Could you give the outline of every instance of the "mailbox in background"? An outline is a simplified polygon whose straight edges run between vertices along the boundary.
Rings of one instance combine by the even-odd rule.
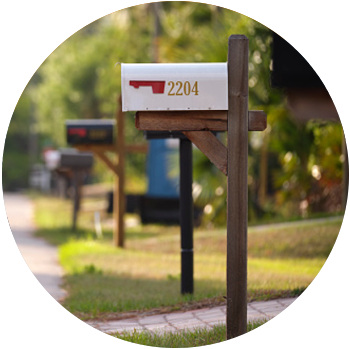
[[[61,149],[59,150],[51,151],[47,153],[45,157],[46,167],[50,170],[58,170],[69,169],[76,170],[74,169],[81,170],[79,169],[87,170],[92,168],[93,162],[93,155],[88,152],[80,152],[74,149]]]
[[[228,110],[228,96],[227,63],[190,63],[168,64],[122,64],[121,69],[122,91],[122,105],[123,111],[154,111],[209,110]]]
[[[67,143],[71,145],[94,145],[99,144],[110,145],[114,144],[114,129],[115,121],[113,120],[88,119],[86,120],[66,120],[66,127]]]
[[[93,164],[93,154],[86,152],[80,152],[75,149],[60,149],[52,158],[53,161],[50,162],[50,168],[61,177],[65,184],[70,183],[69,189],[73,189],[72,194],[73,206],[72,229],[76,230],[78,212],[80,208],[81,194],[81,188],[88,173],[91,169]],[[68,191],[66,187],[66,193]]]
[[[66,149],[62,149],[61,151],[60,149],[60,157],[59,166],[60,168],[79,169],[88,169],[92,168],[93,162],[93,156],[91,153],[85,152],[80,152],[69,149],[65,150]]]

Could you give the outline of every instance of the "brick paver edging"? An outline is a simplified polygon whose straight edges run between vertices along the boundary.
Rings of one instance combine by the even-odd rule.
[[[184,329],[205,328],[211,328],[215,325],[226,322],[226,306],[219,306],[217,307],[200,309],[182,312],[175,312],[167,314],[138,317],[123,320],[100,322],[102,321],[88,321],[87,323],[93,327],[101,331],[106,333],[139,331],[164,332],[176,332]],[[286,298],[277,300],[253,302],[248,304],[248,321],[263,319],[270,319],[276,316],[286,309],[289,305],[293,303],[296,298]]]

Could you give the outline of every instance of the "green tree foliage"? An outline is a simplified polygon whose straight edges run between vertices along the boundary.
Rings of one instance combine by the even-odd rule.
[[[23,153],[31,112],[37,120],[37,131],[42,139],[48,140],[58,147],[66,146],[64,121],[68,119],[113,118],[118,108],[117,98],[120,93],[120,68],[116,62],[134,63],[151,62],[156,58],[160,62],[227,62],[227,38],[233,34],[245,34],[249,39],[250,50],[249,65],[249,109],[263,109],[268,115],[268,127],[266,132],[250,132],[249,153],[249,191],[250,205],[249,216],[251,220],[278,213],[287,216],[321,210],[338,210],[336,200],[329,201],[330,196],[336,197],[334,189],[340,186],[342,174],[341,141],[341,129],[340,125],[311,123],[298,125],[289,114],[282,91],[271,88],[270,84],[272,32],[261,24],[249,18],[229,10],[210,5],[191,2],[163,2],[159,7],[157,23],[153,4],[144,4],[113,13],[90,24],[73,35],[55,50],[42,65],[35,75],[36,84],[31,88],[30,94],[23,94],[14,114],[6,144],[4,160],[4,178],[16,185],[20,176],[17,172],[18,166],[11,165],[14,160],[22,164],[21,172],[28,170],[28,156]],[[194,176],[197,186],[198,202],[206,208],[207,220],[225,223],[225,198],[226,178],[198,151],[194,151]],[[145,157],[141,154],[129,156],[127,162],[127,178],[136,178],[145,172]],[[143,134],[135,129],[132,114],[128,113],[125,119],[125,135],[127,143],[142,142]],[[104,167],[97,165],[95,172],[99,180],[108,180]],[[225,144],[226,134],[218,135]],[[18,138],[17,127],[23,127]],[[155,35],[157,26],[159,37]],[[33,106],[29,108],[29,99]]]
[[[19,101],[17,105],[12,118],[15,122],[11,121],[8,130],[4,148],[2,177],[4,190],[14,190],[20,188],[24,188],[28,186],[29,161],[30,160],[28,154],[23,150],[28,148],[29,135],[27,130],[31,127],[30,122],[30,117],[32,104],[27,91],[25,91]]]

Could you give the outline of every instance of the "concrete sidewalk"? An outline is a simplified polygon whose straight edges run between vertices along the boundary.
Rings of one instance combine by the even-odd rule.
[[[218,306],[220,307],[207,308],[183,312],[175,312],[167,314],[138,317],[122,320],[101,322],[103,321],[89,321],[86,323],[103,332],[108,333],[118,332],[118,333],[134,331],[135,330],[140,331],[147,330],[153,332],[176,332],[185,329],[190,330],[196,328],[211,328],[215,325],[219,324],[226,323],[226,306]],[[263,319],[270,319],[276,316],[294,302],[296,298],[281,299],[268,301],[253,302],[248,304],[248,321]]]
[[[49,244],[44,240],[34,236],[35,228],[33,222],[33,206],[30,200],[22,194],[4,193],[4,201],[7,215],[11,230],[21,254],[31,271],[41,284],[52,297],[59,301],[65,297],[66,293],[60,286],[62,283],[62,269],[58,263],[57,248]]]

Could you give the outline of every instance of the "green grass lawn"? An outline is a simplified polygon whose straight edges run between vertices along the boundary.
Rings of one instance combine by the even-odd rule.
[[[211,303],[224,303],[226,272],[226,229],[205,230],[201,229],[196,230],[194,236],[195,254],[194,260],[195,294],[180,296],[180,240],[179,227],[168,227],[157,225],[138,226],[126,230],[126,249],[120,249],[112,247],[112,232],[104,229],[103,239],[97,239],[93,229],[93,213],[85,213],[81,215],[79,223],[80,229],[73,233],[70,228],[71,214],[69,202],[50,198],[36,198],[36,220],[38,228],[37,235],[45,238],[59,247],[59,259],[65,271],[64,285],[69,295],[63,304],[68,310],[83,319],[114,316],[116,312],[141,311],[154,308],[185,309]],[[332,248],[340,229],[342,219],[338,221],[308,226],[302,225],[288,228],[258,231],[252,228],[248,235],[248,300],[259,300],[298,295],[310,284],[322,267]]]
[[[218,343],[226,340],[226,325],[218,325],[210,329],[198,329],[184,330],[177,333],[154,333],[145,331],[139,332],[135,331],[133,332],[120,334],[116,333],[112,333],[111,335],[130,342],[138,344],[156,347],[171,348],[181,348],[203,346]],[[258,320],[260,321],[249,322],[247,328],[248,332],[266,323],[266,320]]]

